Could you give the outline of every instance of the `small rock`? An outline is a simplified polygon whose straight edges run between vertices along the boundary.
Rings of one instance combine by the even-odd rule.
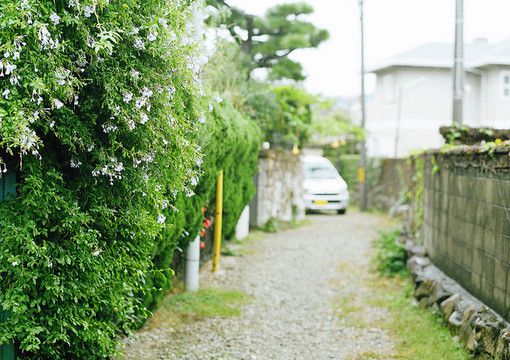
[[[508,329],[502,333],[497,342],[494,357],[498,360],[506,360],[510,359],[510,330]]]
[[[462,316],[459,312],[455,311],[450,315],[450,316],[448,319],[448,323],[455,327],[460,327],[462,324]]]
[[[473,352],[478,348],[477,333],[475,329],[471,329],[466,335],[465,340],[465,344],[467,349]]]
[[[484,351],[494,356],[496,353],[496,349],[500,335],[504,326],[502,322],[496,320],[492,322],[485,322],[480,330],[480,342],[482,347]]]
[[[449,319],[451,315],[454,311],[456,306],[460,299],[460,294],[455,294],[440,303],[440,308],[446,319]]]
[[[420,300],[425,297],[429,297],[434,295],[435,291],[435,288],[436,284],[434,280],[430,279],[426,279],[415,289],[414,296],[419,300]]]

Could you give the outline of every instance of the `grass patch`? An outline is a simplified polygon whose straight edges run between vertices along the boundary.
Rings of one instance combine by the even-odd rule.
[[[405,250],[398,240],[400,235],[398,230],[381,233],[379,238],[372,243],[376,252],[372,263],[378,275],[374,274],[366,279],[367,287],[373,290],[373,295],[364,297],[366,305],[387,309],[390,315],[374,322],[376,326],[388,330],[396,342],[394,358],[414,360],[434,360],[438,359],[463,360],[474,358],[453,337],[441,315],[428,309],[422,309],[415,305],[413,297],[413,287],[408,277],[406,266],[406,254]]]
[[[164,326],[171,326],[192,320],[198,320],[206,318],[217,317],[227,318],[228,317],[238,317],[241,313],[241,306],[249,301],[250,297],[241,291],[216,289],[202,289],[197,292],[183,292],[168,296],[164,301],[158,310],[150,320],[147,326],[149,329]]]
[[[262,231],[268,233],[275,233],[281,231],[292,230],[309,224],[312,222],[308,219],[297,220],[293,220],[286,222],[275,218],[271,218],[259,229]]]
[[[236,238],[233,242],[236,244],[241,244],[246,245],[262,239],[268,235],[263,232],[263,231],[254,229],[256,230],[250,230],[249,235],[245,238],[240,240]]]
[[[413,290],[409,280],[402,277],[389,278],[373,278],[371,286],[375,291],[374,296],[366,300],[368,305],[385,308],[390,311],[391,316],[375,322],[378,327],[388,330],[396,341],[396,351],[395,358],[399,359],[420,360],[435,360],[439,359],[458,360],[473,359],[467,350],[463,349],[460,343],[456,342],[441,316],[427,309],[422,309],[413,304]]]
[[[356,328],[364,328],[368,325],[362,315],[363,307],[364,305],[362,301],[360,302],[356,295],[351,293],[352,294],[344,294],[344,296],[338,298],[335,302],[335,308],[337,312],[338,317],[346,323],[349,326]]]

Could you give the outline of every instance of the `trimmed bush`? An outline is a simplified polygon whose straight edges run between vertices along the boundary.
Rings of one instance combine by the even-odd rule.
[[[199,132],[199,139],[203,153],[202,173],[193,197],[188,197],[184,194],[179,195],[175,207],[167,212],[168,220],[172,227],[167,228],[156,249],[154,259],[155,270],[148,280],[148,286],[143,296],[145,306],[152,308],[156,307],[161,301],[166,291],[172,287],[173,272],[170,268],[174,257],[174,252],[178,249],[186,249],[188,243],[196,237],[202,227],[203,217],[201,209],[206,207],[209,214],[214,214],[217,175],[220,169],[224,170],[223,233],[228,240],[234,236],[236,224],[244,208],[248,204],[255,192],[253,177],[257,170],[257,166],[260,141],[260,130],[256,124],[233,108],[228,101],[224,100],[216,104],[208,116],[205,125]]]
[[[0,15],[0,153],[18,161],[18,196],[0,203],[0,307],[11,314],[8,321],[0,323],[0,344],[18,339],[23,357],[39,359],[90,359],[110,357],[116,353],[116,338],[119,333],[127,331],[146,314],[137,296],[146,286],[147,274],[153,274],[151,260],[159,247],[182,226],[169,212],[174,207],[184,208],[185,201],[200,203],[200,199],[187,200],[198,180],[198,165],[201,161],[196,135],[206,110],[198,103],[197,75],[199,62],[188,17],[193,10],[187,1],[141,0],[1,0]]]

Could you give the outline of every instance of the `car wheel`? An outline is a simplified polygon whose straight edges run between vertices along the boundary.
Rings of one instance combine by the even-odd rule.
[[[345,214],[346,213],[346,209],[340,209],[336,211],[338,212],[337,213],[341,215]]]

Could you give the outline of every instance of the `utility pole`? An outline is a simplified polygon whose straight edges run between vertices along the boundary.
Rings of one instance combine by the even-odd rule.
[[[365,112],[365,65],[364,42],[364,4],[363,0],[359,0],[360,16],[361,40],[361,92],[360,96],[361,112],[361,127],[365,130],[366,115]],[[361,141],[360,156],[360,162],[358,172],[360,203],[360,211],[367,211],[366,167],[367,162],[366,155],[366,141],[365,138]]]
[[[463,108],[464,86],[464,48],[463,25],[464,21],[463,12],[463,0],[456,0],[455,36],[454,55],[453,103],[452,114],[452,124],[462,124],[463,120]]]

